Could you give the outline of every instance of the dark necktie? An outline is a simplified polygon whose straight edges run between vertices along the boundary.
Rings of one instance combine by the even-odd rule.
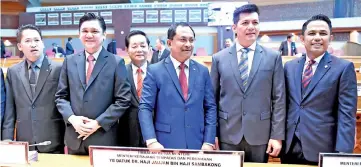
[[[242,54],[240,60],[239,66],[238,67],[240,72],[242,84],[242,85],[245,89],[247,85],[248,75],[249,77],[248,70],[248,56],[249,48],[243,48],[242,50],[241,48]]]
[[[88,82],[92,73],[94,66],[94,61],[95,59],[93,55],[89,55],[87,59],[88,62],[88,64],[89,62],[87,71],[86,76],[86,82],[88,85]]]
[[[179,79],[183,95],[185,100],[187,100],[188,96],[188,89],[187,80],[185,72],[185,67],[187,66],[183,63],[181,63],[179,67],[180,67]]]
[[[36,75],[35,71],[37,66],[35,64],[31,64],[33,65],[30,65],[30,74],[29,83],[31,87],[32,96],[34,96],[35,92],[36,82]]]
[[[317,61],[311,60],[310,60],[304,72],[302,81],[302,85],[304,89],[307,88],[307,87],[309,84],[313,76],[313,74],[312,65]]]

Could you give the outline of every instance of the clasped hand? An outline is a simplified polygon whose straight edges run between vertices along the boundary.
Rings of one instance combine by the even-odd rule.
[[[69,121],[72,125],[77,133],[79,134],[78,138],[82,138],[83,136],[83,140],[87,139],[87,138],[99,129],[100,127],[97,121],[92,119],[86,118],[88,117],[78,116],[72,115],[69,119]]]

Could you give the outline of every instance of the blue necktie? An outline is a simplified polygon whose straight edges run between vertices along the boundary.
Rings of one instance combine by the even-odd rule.
[[[246,88],[247,84],[248,76],[248,56],[249,48],[245,48],[241,49],[242,54],[240,60],[240,62],[238,66],[240,72],[242,84],[243,88]]]

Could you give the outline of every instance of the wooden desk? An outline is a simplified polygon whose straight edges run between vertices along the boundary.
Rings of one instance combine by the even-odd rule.
[[[91,167],[89,157],[87,156],[63,155],[65,154],[39,154],[39,158],[38,162],[34,162],[30,164],[33,167]],[[269,164],[250,163],[247,163],[243,166],[248,167],[310,167],[312,166],[304,165],[291,165],[277,164],[273,164],[267,163]]]

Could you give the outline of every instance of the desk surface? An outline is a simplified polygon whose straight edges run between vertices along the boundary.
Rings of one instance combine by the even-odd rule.
[[[89,157],[87,156],[64,155],[62,155],[64,154],[39,154],[39,159],[37,162],[33,162],[31,163],[31,167],[91,167]],[[298,165],[293,165],[273,164],[265,164],[251,163],[247,163],[243,166],[246,167],[310,167],[312,166]]]

